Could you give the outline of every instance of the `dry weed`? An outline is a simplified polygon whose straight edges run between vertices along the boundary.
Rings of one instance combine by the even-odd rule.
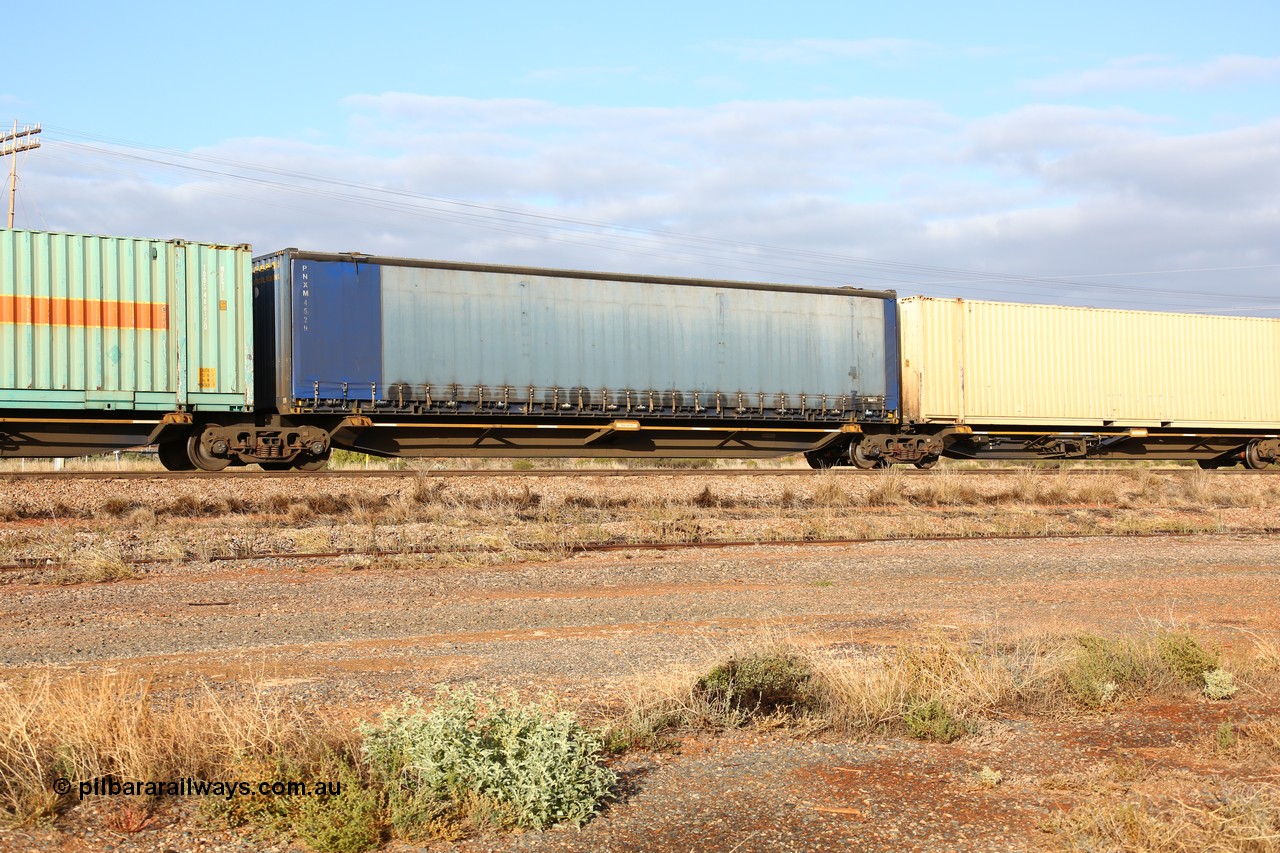
[[[112,497],[107,497],[99,506],[95,515],[113,518],[119,518],[129,514],[133,510],[142,506],[136,502],[122,498]]]
[[[1013,485],[1004,495],[1006,501],[1027,504],[1037,504],[1041,502],[1040,494],[1043,478],[1035,469],[1027,468],[1022,470],[1017,474]]]
[[[936,703],[959,721],[975,721],[999,706],[1048,705],[1056,693],[1055,676],[1060,662],[1053,649],[1037,638],[1006,644],[984,641],[970,644],[938,636],[924,643],[896,650],[884,656],[848,659],[820,652],[813,663],[826,718],[838,731],[866,734],[881,728],[899,726],[914,710]]]
[[[1208,850],[1259,853],[1280,849],[1280,789],[1270,786],[1224,785],[1187,798],[1126,798],[1078,808],[1056,822],[1056,828],[1061,838],[1075,850],[1130,850],[1154,853]]]
[[[1274,639],[1266,638],[1248,631],[1253,641],[1253,647],[1251,651],[1251,657],[1256,671],[1265,675],[1280,675],[1280,643]]]
[[[168,505],[160,509],[160,512],[167,515],[192,518],[222,514],[225,506],[219,502],[209,498],[190,495],[180,495],[172,500]]]
[[[272,492],[267,494],[261,499],[260,506],[261,511],[271,514],[278,515],[286,514],[292,505],[294,500],[292,496],[279,492]]]
[[[637,499],[633,496],[610,497],[606,495],[592,494],[578,495],[567,495],[562,502],[564,506],[573,509],[613,510],[637,506]]]
[[[994,712],[1055,713],[1069,707],[1101,708],[1123,699],[1152,695],[1186,696],[1187,689],[1176,668],[1187,659],[1181,642],[1172,658],[1167,635],[1155,634],[1113,638],[1032,636],[1002,641],[991,634],[968,641],[939,634],[921,643],[876,655],[853,655],[771,637],[750,648],[719,656],[698,672],[687,668],[641,679],[628,693],[630,703],[614,727],[636,740],[651,740],[674,728],[720,728],[750,721],[738,706],[720,700],[732,691],[710,692],[700,686],[734,671],[739,663],[765,658],[789,663],[762,668],[769,673],[805,670],[804,712],[789,715],[809,726],[818,725],[849,735],[865,736],[882,731],[896,731],[937,740],[950,740],[976,729]],[[1280,732],[1280,724],[1258,723],[1256,739],[1262,744]],[[783,684],[780,675],[775,689],[793,696],[795,685]],[[1161,655],[1160,637],[1165,637],[1165,655]]]
[[[863,498],[864,505],[871,507],[881,507],[901,505],[907,503],[906,488],[906,477],[899,471],[893,468],[888,468],[879,473],[875,478],[875,483],[871,489]]]
[[[1121,481],[1117,476],[1107,474],[1094,476],[1089,478],[1075,489],[1074,496],[1077,503],[1102,507],[1119,505],[1121,492]]]
[[[74,784],[109,777],[138,780],[197,778],[225,778],[238,762],[255,755],[305,761],[340,744],[343,735],[318,725],[314,717],[252,685],[236,698],[221,697],[205,686],[189,697],[163,703],[154,696],[149,682],[110,676],[55,681],[46,674],[25,686],[0,685],[0,819],[13,825],[47,822],[69,798],[52,792],[53,779],[64,776]]]
[[[715,508],[725,506],[725,498],[713,491],[709,485],[706,485],[701,492],[692,498],[690,502],[693,506],[704,509]]]
[[[1042,483],[1039,490],[1039,499],[1042,505],[1060,505],[1072,502],[1074,497],[1070,482],[1065,472],[1061,471],[1054,476],[1045,478],[1046,482]]]
[[[821,473],[814,476],[818,483],[814,487],[812,500],[815,505],[826,508],[844,507],[850,505],[850,497],[847,491],[843,488],[838,479],[838,475],[831,473]]]
[[[965,478],[949,470],[945,470],[934,476],[927,478],[924,483],[913,491],[911,497],[912,503],[930,506],[953,506],[974,505],[983,501],[978,491],[966,482]]]
[[[414,478],[413,484],[408,496],[416,505],[429,506],[442,503],[448,484],[442,479],[420,475]]]
[[[1188,471],[1182,479],[1181,486],[1182,497],[1189,503],[1193,505],[1204,505],[1209,502],[1211,481],[1211,475],[1203,469],[1196,468]]]
[[[100,541],[92,545],[75,550],[63,563],[62,569],[55,577],[55,582],[66,584],[116,581],[136,577],[136,571],[125,559],[119,545],[110,541]]]

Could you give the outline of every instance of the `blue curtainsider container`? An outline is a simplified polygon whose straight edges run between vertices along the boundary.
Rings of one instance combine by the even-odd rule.
[[[252,405],[253,352],[251,302],[252,257],[250,247],[0,229],[0,409],[122,411],[245,411]]]
[[[893,292],[624,275],[302,252],[291,249],[255,259],[259,405],[284,413],[355,412],[429,415],[475,413],[544,417],[612,414],[640,418],[769,420],[894,421],[898,415],[897,318]]]

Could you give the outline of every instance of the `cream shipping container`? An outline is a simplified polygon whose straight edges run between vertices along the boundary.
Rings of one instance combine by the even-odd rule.
[[[1010,425],[1096,428],[1139,427],[1187,429],[1280,429],[1280,320],[1272,319],[913,297],[900,300],[903,418],[908,421],[979,426]]]

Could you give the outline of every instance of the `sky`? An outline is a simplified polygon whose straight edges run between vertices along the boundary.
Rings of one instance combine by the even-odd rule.
[[[1280,317],[1280,4],[1273,2],[872,3],[852,2],[442,3],[95,3],[74,1],[6,9],[6,25],[27,37],[6,40],[0,87],[0,128],[41,123],[41,148],[20,156],[16,228],[252,244],[259,255],[285,248],[681,276],[859,286],[910,294]]]

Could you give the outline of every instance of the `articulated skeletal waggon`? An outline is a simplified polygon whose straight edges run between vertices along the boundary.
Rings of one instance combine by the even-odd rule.
[[[214,471],[252,463],[271,470],[322,468],[334,447],[388,456],[766,457],[804,452],[813,466],[933,465],[941,456],[1018,459],[1189,459],[1204,466],[1267,467],[1280,451],[1280,379],[1271,368],[1280,352],[1280,320],[913,298],[898,300],[893,292],[539,269],[285,250],[254,259],[248,246],[0,230],[0,456],[74,456],[153,443],[169,469]]]

